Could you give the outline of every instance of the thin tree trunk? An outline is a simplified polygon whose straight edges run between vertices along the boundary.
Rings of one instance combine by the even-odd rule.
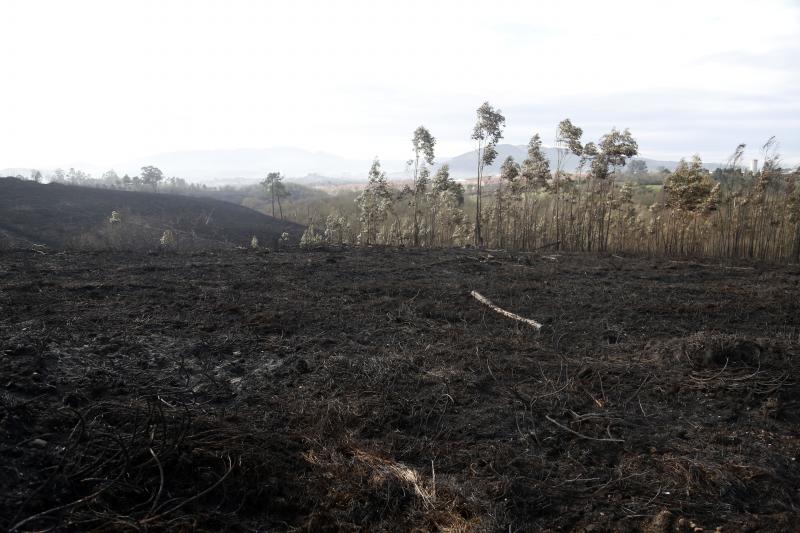
[[[476,205],[475,243],[475,247],[481,247],[483,242],[481,234],[481,191],[482,165],[481,141],[478,141],[478,167]]]
[[[413,193],[413,243],[414,247],[419,247],[418,207],[418,187],[417,182],[418,178],[419,156],[418,149],[415,153],[414,175],[413,184],[414,189]]]

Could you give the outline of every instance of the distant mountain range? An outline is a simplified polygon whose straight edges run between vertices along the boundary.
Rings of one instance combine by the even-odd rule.
[[[127,173],[132,176],[138,174],[143,166],[152,165],[161,169],[167,177],[176,176],[192,181],[214,185],[235,185],[252,184],[262,179],[270,171],[280,171],[291,181],[312,186],[364,182],[371,163],[369,159],[357,160],[317,151],[312,151],[291,147],[275,147],[263,149],[209,150],[178,151],[158,154],[114,166],[114,170],[120,175]],[[458,179],[472,178],[476,176],[477,154],[474,150],[450,158],[444,157],[437,158],[435,168],[446,163],[450,165],[451,176]],[[502,144],[497,146],[498,156],[494,164],[485,171],[487,175],[499,173],[500,164],[510,155],[519,163],[527,157],[527,145]],[[382,166],[392,180],[401,180],[410,177],[402,160],[381,160]],[[678,165],[678,161],[663,161],[640,157],[652,171],[662,166],[672,171]],[[23,176],[27,179],[31,174],[31,169],[27,168],[0,169],[0,176]],[[565,159],[564,169],[572,172],[578,166],[578,158],[571,155]],[[557,153],[555,148],[544,147],[553,169],[556,165]],[[84,166],[80,169],[89,172],[95,177],[99,177],[105,170],[94,166]],[[708,162],[706,168],[713,169],[722,165]],[[42,172],[46,174],[54,169],[41,168]]]
[[[437,166],[445,163],[449,164],[451,176],[460,179],[471,178],[477,176],[477,149],[452,158],[439,160]],[[489,168],[485,169],[485,174],[496,174],[500,172],[500,167],[509,155],[517,162],[521,164],[527,157],[527,145],[518,145],[502,144],[497,146],[498,155],[494,163]],[[646,163],[648,169],[654,171],[660,167],[664,167],[671,171],[677,167],[679,161],[666,161],[636,157]],[[552,170],[556,168],[558,156],[556,148],[548,147],[542,148],[549,161]],[[571,172],[577,169],[579,162],[579,158],[569,153],[564,162],[564,170]],[[706,163],[705,167],[710,170],[723,166],[717,163]]]
[[[290,147],[278,147],[266,149],[184,151],[159,154],[132,164],[129,172],[137,172],[140,166],[151,165],[159,167],[169,176],[173,175],[196,181],[233,184],[244,182],[250,183],[262,179],[267,172],[273,170],[281,172],[294,182],[311,185],[364,182],[372,160],[353,160],[323,152],[316,152]],[[473,150],[454,157],[437,157],[435,169],[446,163],[450,165],[451,176],[458,179],[472,178],[476,176],[477,151]],[[498,156],[494,164],[486,170],[487,174],[497,174],[506,157],[511,156],[519,163],[527,157],[527,145],[502,144],[497,146]],[[394,160],[381,160],[382,167],[392,179],[399,180],[409,177],[404,161]],[[662,161],[641,157],[652,171],[662,166],[673,171],[678,161]],[[565,171],[574,171],[579,162],[577,157],[569,155],[564,162]],[[544,147],[545,152],[550,161],[551,168],[555,168],[557,159],[557,149]],[[704,165],[711,170],[721,165],[712,163]]]
[[[126,172],[137,172],[141,166],[152,165],[162,169],[167,176],[175,175],[192,181],[238,183],[245,182],[250,183],[263,179],[268,172],[276,171],[293,178],[307,175],[316,180],[322,176],[358,180],[367,174],[371,160],[353,160],[320,151],[312,151],[291,147],[275,147],[263,149],[208,150],[168,152],[160,154],[125,165]],[[397,161],[399,167],[403,165]]]

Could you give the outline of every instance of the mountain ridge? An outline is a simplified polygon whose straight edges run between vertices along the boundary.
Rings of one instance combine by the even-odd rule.
[[[294,182],[311,184],[322,181],[333,183],[352,183],[365,181],[372,159],[350,159],[323,151],[315,151],[289,146],[282,147],[205,150],[183,150],[161,153],[111,166],[120,176],[124,174],[137,175],[142,167],[150,165],[160,168],[166,177],[173,176],[210,185],[246,185],[257,183],[270,171],[278,171]],[[477,151],[471,150],[452,157],[438,157],[434,166],[434,170],[447,163],[450,167],[451,176],[457,179],[467,179],[476,177]],[[497,146],[498,156],[494,163],[484,170],[487,175],[498,173],[503,162],[509,154],[520,164],[527,156],[527,145],[501,144]],[[388,159],[381,161],[382,167],[391,179],[410,178],[405,161]],[[644,157],[636,157],[645,162],[651,172],[660,166],[673,171],[679,161],[660,160]],[[0,175],[30,177],[32,168],[16,167],[0,170]],[[578,164],[578,158],[570,153],[564,161],[564,170],[574,171]],[[557,150],[552,147],[542,147],[553,169],[556,165]],[[83,167],[97,178],[106,170],[96,166]],[[718,163],[704,163],[709,170],[723,166]],[[53,169],[41,168],[45,174]]]

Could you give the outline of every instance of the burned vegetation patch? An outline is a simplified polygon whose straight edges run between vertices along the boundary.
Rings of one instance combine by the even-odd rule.
[[[107,530],[518,531],[549,530],[604,531],[791,530],[800,518],[798,357],[800,352],[798,269],[756,264],[743,268],[595,255],[489,253],[470,250],[407,251],[392,249],[263,252],[251,251],[145,254],[8,252],[0,260],[0,530]]]

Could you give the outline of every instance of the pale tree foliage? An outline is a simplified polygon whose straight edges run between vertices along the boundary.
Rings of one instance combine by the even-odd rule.
[[[306,229],[302,235],[299,243],[301,247],[311,247],[319,245],[323,243],[323,235],[318,232],[317,231],[313,222],[311,222]]]
[[[350,225],[345,217],[338,213],[332,213],[327,216],[325,225],[324,238],[327,243],[340,245],[345,242],[351,230]]]
[[[581,141],[583,130],[573,124],[569,118],[561,121],[558,125],[556,137],[557,159],[557,166],[554,174],[553,185],[554,193],[556,197],[554,218],[556,231],[555,240],[556,250],[561,248],[563,226],[566,224],[563,218],[564,209],[562,208],[563,200],[562,196],[563,190],[561,185],[562,181],[565,177],[564,168],[565,161],[570,154],[579,157],[583,154],[583,147]]]
[[[583,147],[581,143],[581,138],[583,134],[582,128],[575,126],[568,117],[561,121],[558,126],[556,141],[557,148],[565,153],[565,157],[568,153],[578,156],[582,153]]]
[[[366,245],[375,244],[382,226],[387,219],[392,207],[392,193],[385,174],[381,169],[380,161],[376,158],[373,162],[369,172],[367,186],[357,198],[356,203],[360,213],[361,230],[358,236],[358,242]]]
[[[162,235],[159,242],[162,247],[168,249],[177,247],[177,237],[175,233],[171,230],[165,230]]]
[[[776,260],[792,260],[798,252],[800,225],[796,215],[797,203],[797,174],[782,170],[776,142],[771,138],[762,148],[763,166],[760,172],[743,171],[739,164],[743,157],[745,145],[737,146],[726,168],[717,170],[711,175],[697,156],[688,162],[683,161],[666,177],[661,200],[646,210],[640,210],[629,224],[631,230],[645,229],[643,238],[637,238],[636,231],[629,231],[624,242],[615,245],[629,250],[670,255],[712,256],[717,257],[747,257]]]
[[[612,128],[611,132],[602,136],[597,146],[593,148],[594,155],[591,160],[591,173],[593,178],[598,179],[605,179],[612,178],[616,169],[625,166],[627,160],[638,154],[638,145],[627,128],[621,132],[615,128]]]
[[[614,224],[615,202],[616,187],[614,183],[617,168],[623,168],[628,160],[638,154],[638,145],[628,129],[622,131],[612,128],[611,132],[602,136],[597,144],[590,142],[583,146],[580,159],[579,170],[588,167],[589,174],[583,197],[576,200],[576,210],[581,220],[569,230],[579,231],[583,234],[585,250],[608,250],[612,225]]]
[[[495,208],[493,214],[493,221],[496,231],[496,240],[500,247],[505,247],[505,238],[506,232],[504,216],[504,212],[509,212],[513,211],[512,203],[516,203],[519,191],[519,182],[521,174],[520,165],[515,162],[512,156],[508,156],[501,166],[500,173],[500,178],[495,196]]]
[[[128,225],[123,225],[123,219],[121,214],[118,210],[113,210],[108,220],[109,227],[106,234],[108,238],[110,247],[119,248],[127,245],[131,245],[135,239],[136,233],[134,229]]]
[[[539,134],[535,133],[528,142],[527,156],[520,166],[519,171],[520,205],[518,205],[519,212],[515,214],[512,240],[514,248],[526,248],[534,238],[533,233],[538,230],[535,218],[535,211],[537,207],[537,198],[540,193],[549,189],[550,163],[542,148],[542,141]]]
[[[377,158],[370,169],[368,185],[356,198],[357,217],[347,214],[353,208],[324,212],[324,230],[318,233],[313,224],[303,237],[304,245],[316,242],[429,246],[487,246],[513,250],[556,250],[752,258],[800,261],[800,168],[792,173],[782,168],[776,140],[771,139],[761,147],[762,171],[742,170],[745,146],[738,146],[727,167],[710,174],[698,157],[680,163],[674,171],[649,172],[643,162],[636,163],[630,172],[622,172],[638,153],[638,144],[629,130],[614,128],[595,142],[582,142],[583,130],[566,118],[558,124],[554,141],[556,156],[553,168],[538,132],[529,141],[526,159],[520,163],[509,157],[503,162],[497,180],[486,180],[486,170],[498,157],[497,147],[506,120],[488,102],[479,107],[472,137],[478,144],[477,194],[465,197],[464,186],[453,179],[446,164],[431,174],[436,140],[423,126],[416,129],[412,141],[413,158],[408,163],[413,172],[413,182],[402,191],[392,190]],[[636,183],[643,178],[663,180],[663,187]],[[466,216],[475,201],[475,216]],[[577,168],[566,164],[577,159]]]
[[[411,193],[412,198],[413,220],[413,245],[418,247],[420,243],[419,234],[419,223],[420,199],[424,197],[428,185],[430,173],[426,165],[433,165],[434,161],[434,149],[436,141],[429,131],[423,126],[419,126],[415,131],[412,138],[412,149],[414,153],[413,166],[413,187]]]
[[[565,164],[570,154],[579,157],[583,154],[584,147],[581,142],[581,138],[583,134],[583,130],[573,124],[569,118],[563,120],[558,124],[555,138],[556,156],[556,167],[553,172],[553,185],[556,195],[559,193],[561,180],[565,177]]]
[[[524,161],[521,167],[522,175],[530,189],[537,188],[546,189],[548,186],[548,179],[550,176],[550,167],[549,160],[542,150],[542,142],[539,134],[535,133],[529,142],[528,147],[528,156]]]
[[[619,242],[628,230],[624,225],[636,219],[632,185],[616,186],[613,179],[617,168],[623,167],[638,150],[636,142],[628,130],[621,131],[614,129],[597,143],[582,144],[582,129],[566,119],[558,124],[555,140],[556,150],[556,166],[552,170],[538,133],[531,138],[526,159],[519,165],[509,159],[501,166],[500,179],[496,187],[491,215],[485,222],[493,226],[491,245],[505,248],[530,249],[543,246],[570,249],[607,249],[612,241]],[[564,166],[571,155],[579,160],[577,174],[567,173]],[[581,183],[582,171],[590,168],[589,179]]]
[[[703,167],[699,156],[695,155],[690,163],[681,160],[676,169],[666,180],[663,189],[667,197],[666,203],[671,208],[689,213],[694,213],[703,205],[709,197],[714,184],[708,173]]]
[[[651,210],[653,218],[648,225],[648,234],[652,235],[667,254],[687,254],[696,253],[702,240],[709,239],[714,221],[711,215],[719,209],[721,201],[721,191],[720,184],[715,182],[703,165],[699,156],[695,154],[689,162],[682,159],[675,170],[664,179],[662,207],[656,206]]]
[[[164,178],[163,173],[160,169],[154,166],[146,166],[141,168],[141,174],[140,178],[142,183],[152,187],[154,192],[157,191],[158,185]]]
[[[460,209],[464,201],[464,186],[450,178],[449,165],[445,164],[439,168],[432,179],[431,190],[429,197],[430,215],[428,238],[428,246],[444,246],[453,245],[455,229],[464,223],[463,213]]]

